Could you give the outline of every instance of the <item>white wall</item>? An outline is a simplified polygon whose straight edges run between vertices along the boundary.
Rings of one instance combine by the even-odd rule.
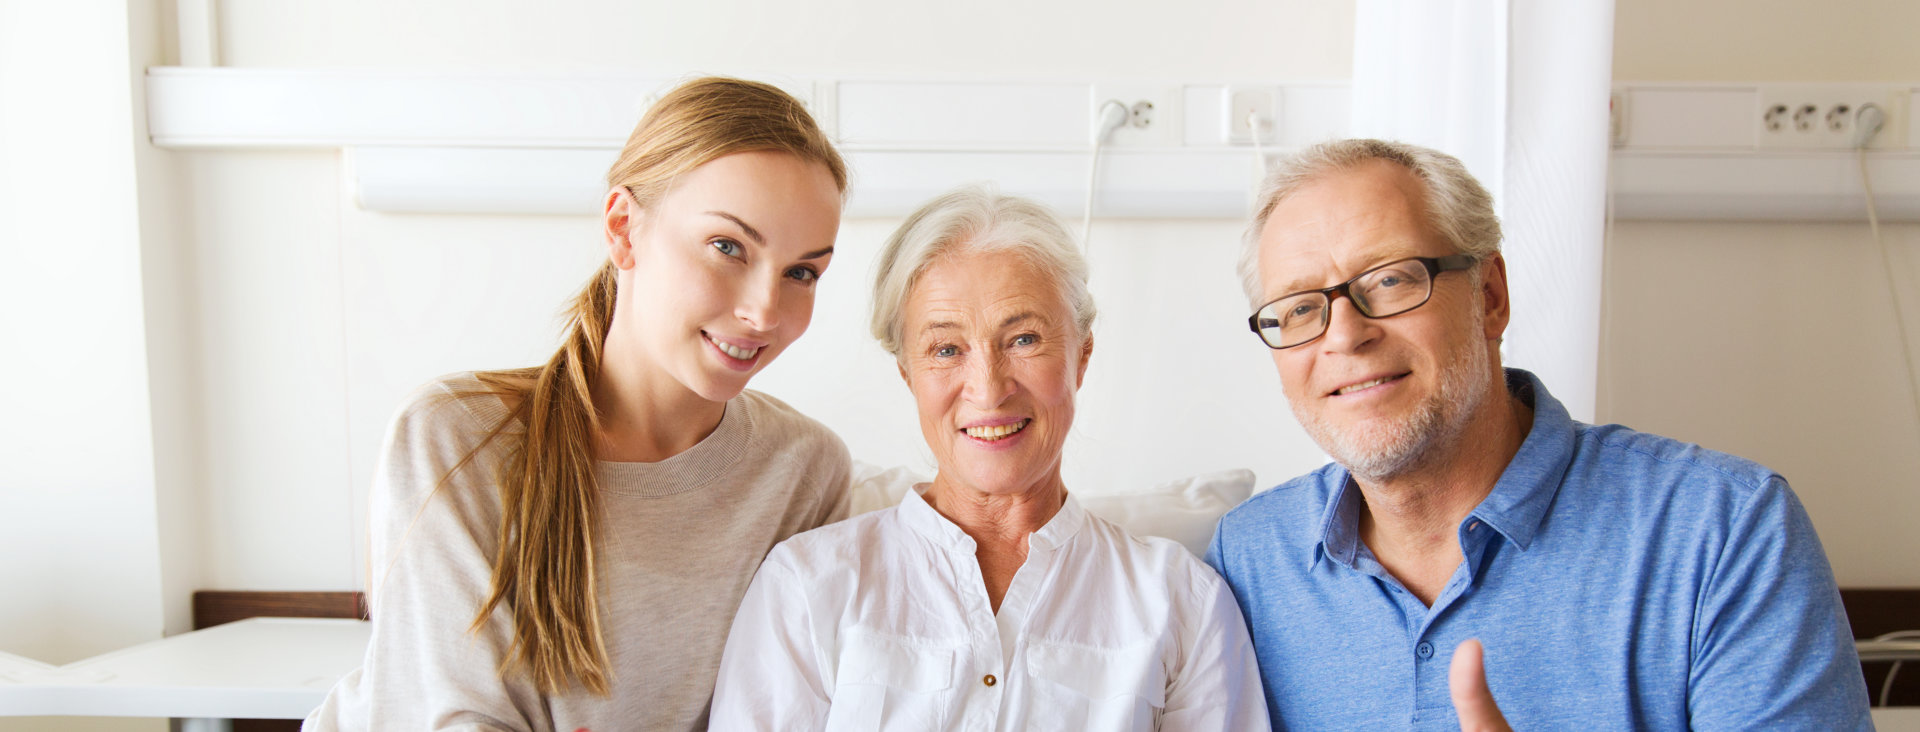
[[[297,589],[355,587],[363,581],[364,495],[384,421],[405,389],[440,372],[533,363],[555,343],[557,309],[598,257],[589,201],[579,217],[391,216],[361,212],[341,195],[339,161],[331,154],[188,153],[194,329],[202,460],[203,586]],[[708,71],[1039,78],[1345,78],[1350,72],[1350,3],[1216,3],[1175,15],[1141,6],[1085,15],[1069,3],[998,2],[952,10],[873,2],[815,5],[581,3],[534,10],[504,3],[477,5],[437,1],[418,3],[222,3],[219,58],[236,66],[593,69],[674,73]],[[1288,417],[1266,358],[1238,326],[1241,308],[1226,270],[1239,223],[1223,221],[1100,222],[1095,229],[1095,285],[1104,313],[1078,428],[1067,455],[1070,484],[1092,491],[1235,466],[1253,467],[1268,484],[1318,464],[1321,458]],[[848,221],[835,270],[826,278],[813,332],[755,383],[835,426],[862,460],[926,465],[905,392],[864,333],[866,260],[895,221]],[[1730,8],[1697,1],[1676,11],[1623,1],[1615,68],[1660,68],[1675,34],[1718,38],[1728,24],[1755,34],[1811,21],[1779,10],[1740,21]],[[1815,477],[1793,475],[1833,548],[1842,582],[1920,581],[1920,575],[1874,554],[1843,507],[1871,503],[1873,491],[1841,501]],[[1619,398],[1654,388],[1616,368],[1611,354],[1601,390],[1613,400],[1601,416],[1720,446],[1787,469],[1800,456],[1724,438],[1709,414],[1690,424],[1668,418],[1662,403]],[[1607,296],[1645,291],[1649,268],[1635,259],[1617,268]],[[1642,229],[1616,237],[1621,251],[1664,252]],[[1870,77],[1830,52],[1829,79]],[[1609,320],[1608,342],[1635,349],[1628,327]],[[1657,78],[1711,78],[1713,70],[1692,66]],[[1756,48],[1732,61],[1766,72]],[[1882,2],[1893,18],[1909,11]],[[1769,78],[1728,72],[1716,78]]]
[[[1671,435],[1765,462],[1787,478],[1810,512],[1843,586],[1913,585],[1920,542],[1912,528],[1920,513],[1920,495],[1913,478],[1920,470],[1920,416],[1915,413],[1879,255],[1865,225],[1831,224],[1622,222],[1616,232],[1608,305],[1608,355],[1603,364],[1603,411],[1636,428]],[[1913,265],[1920,242],[1920,224],[1887,228],[1911,326],[1920,304]]]
[[[1920,466],[1920,415],[1914,415],[1908,382],[1878,256],[1864,220],[1856,224],[1618,222],[1607,265],[1599,418],[1695,442],[1763,462],[1786,476],[1810,511],[1842,586],[1920,585],[1919,488],[1912,477]],[[1897,0],[1868,0],[1839,4],[1751,3],[1734,0],[1616,0],[1616,81],[1920,81],[1920,47],[1910,40],[1920,21],[1920,4]],[[1885,227],[1910,326],[1920,326],[1920,264],[1911,251],[1920,241],[1920,225]]]
[[[1737,0],[1616,0],[1614,78],[1624,81],[1881,81],[1912,82],[1920,80],[1920,44],[1913,43],[1913,30],[1920,25],[1920,4],[1902,0],[1852,0],[1826,3]]]
[[[557,343],[558,308],[598,261],[597,222],[591,217],[391,216],[364,212],[337,198],[332,155],[193,154],[187,177],[201,204],[194,206],[198,360],[209,468],[204,485],[205,575],[208,588],[303,589],[359,586],[365,493],[386,421],[405,391],[438,373],[536,363]],[[1069,485],[1089,491],[1134,489],[1161,480],[1232,467],[1250,467],[1271,482],[1316,466],[1322,458],[1291,422],[1263,347],[1242,326],[1244,304],[1232,276],[1238,221],[1133,221],[1095,224],[1095,295],[1101,307],[1096,351],[1066,461]],[[754,383],[839,430],[858,460],[931,469],[906,390],[865,327],[871,260],[896,221],[854,219],[843,227],[834,266],[824,279],[811,331]]]
[[[0,6],[0,100],[0,202],[0,340],[7,354],[1,359],[0,444],[6,446],[6,468],[0,478],[0,585],[7,588],[0,610],[0,649],[59,663],[158,637],[161,624],[156,508],[135,164],[135,132],[125,5],[10,3]],[[48,104],[15,104],[15,99],[47,100]]]
[[[947,3],[886,2],[882,0],[716,0],[709,2],[574,0],[533,4],[508,0],[337,0],[321,3],[290,0],[218,2],[221,19],[220,61],[225,65],[279,67],[316,66],[515,69],[603,69],[840,75],[949,74],[968,77],[1243,78],[1344,79],[1350,75],[1353,0],[1205,0],[1172,6],[1152,0],[1124,0],[1093,4],[1063,0],[987,0]]]
[[[390,216],[361,212],[345,197],[334,153],[157,153],[142,144],[130,67],[164,60],[151,14],[167,4],[8,3],[0,11],[0,281],[0,372],[14,385],[0,400],[10,467],[0,478],[0,534],[9,550],[0,583],[36,589],[0,604],[0,648],[59,662],[181,628],[190,589],[343,589],[361,583],[363,497],[382,425],[406,387],[445,371],[532,363],[554,344],[557,309],[598,257],[589,200],[576,217]],[[219,58],[232,65],[759,72],[1031,78],[1344,79],[1351,73],[1352,3],[1305,0],[1165,6],[1004,0],[932,7],[871,0],[741,3],[294,2],[220,2]],[[1624,222],[1616,233],[1609,268],[1600,416],[1750,456],[1784,471],[1810,506],[1843,584],[1920,584],[1910,487],[1920,427],[1906,411],[1904,384],[1860,226]],[[1096,354],[1067,458],[1069,483],[1080,490],[1110,490],[1207,470],[1251,466],[1270,484],[1321,461],[1289,417],[1264,352],[1238,325],[1244,311],[1228,272],[1238,221],[1104,221],[1094,227],[1095,292],[1103,311]],[[1816,9],[1715,0],[1619,0],[1615,70],[1619,80],[1920,80],[1920,50],[1904,40],[1920,8],[1892,0]],[[906,394],[864,332],[866,261],[895,221],[848,221],[809,336],[755,383],[834,425],[863,460],[925,465]],[[1819,323],[1816,340],[1790,336],[1778,321]],[[1906,256],[1920,233],[1896,226],[1888,233]],[[1920,282],[1907,255],[1900,282]]]
[[[150,208],[144,184],[167,174],[146,144],[135,69],[152,62],[152,15],[125,2],[42,3],[0,2],[0,384],[0,443],[5,464],[0,482],[0,650],[59,664],[161,637],[163,622],[161,541],[162,459],[155,453],[174,444],[154,429],[152,414],[164,408],[151,380],[167,368],[150,369],[146,279],[151,270],[140,249],[144,237],[163,238],[171,218]],[[0,729],[152,729],[164,726],[152,720],[45,720],[0,718]]]
[[[346,200],[334,154],[183,153],[191,234],[185,249],[195,317],[185,336],[199,364],[197,432],[201,441],[202,586],[239,589],[337,589],[364,583],[365,494],[386,420],[405,391],[438,373],[536,363],[557,344],[557,311],[601,256],[592,200],[582,201],[579,217],[410,216],[367,213]],[[694,71],[985,76],[1013,78],[1342,79],[1349,73],[1352,4],[1343,2],[1219,3],[1170,14],[1155,4],[1106,6],[1098,13],[1065,1],[916,6],[865,0],[804,7],[790,3],[575,3],[563,7],[455,2],[221,3],[219,59],[234,66],[564,69],[610,68],[677,75]],[[1323,458],[1291,422],[1263,348],[1241,326],[1244,307],[1231,274],[1239,221],[1130,221],[1095,224],[1095,292],[1102,309],[1096,352],[1066,459],[1067,480],[1077,490],[1122,490],[1199,472],[1249,466],[1270,483],[1319,465]],[[859,460],[930,468],[909,400],[889,361],[865,333],[869,262],[896,220],[847,221],[808,335],[754,382],[839,430]]]

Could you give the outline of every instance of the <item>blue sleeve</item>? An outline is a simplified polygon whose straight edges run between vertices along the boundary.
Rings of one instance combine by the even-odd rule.
[[[1223,516],[1216,524],[1216,530],[1209,544],[1204,559],[1207,564],[1224,579],[1229,579],[1229,585],[1231,582],[1226,570],[1222,548],[1222,538],[1227,524]]]
[[[1688,698],[1690,725],[1695,730],[1795,729],[1872,730],[1865,684],[1833,574],[1808,516],[1783,479],[1773,475],[1732,518],[1726,542],[1699,599],[1693,633]]]

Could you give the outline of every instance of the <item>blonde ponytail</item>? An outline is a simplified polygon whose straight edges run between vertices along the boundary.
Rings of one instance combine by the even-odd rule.
[[[543,693],[559,693],[575,681],[595,695],[610,692],[606,645],[601,630],[595,564],[598,500],[591,444],[598,423],[590,389],[598,374],[601,347],[613,316],[616,270],[609,262],[574,299],[563,346],[544,366],[491,381],[523,387],[516,415],[526,426],[522,448],[513,452],[501,486],[502,512],[490,594],[471,626],[476,632],[499,606],[507,605],[513,617],[513,637],[500,671],[506,673],[521,665]]]
[[[488,437],[494,439],[516,420],[526,425],[524,438],[500,469],[502,510],[490,595],[471,624],[476,633],[503,606],[512,617],[512,640],[499,672],[526,672],[542,694],[558,695],[578,685],[599,696],[610,693],[612,680],[600,611],[595,550],[600,511],[592,445],[598,422],[591,394],[601,366],[601,350],[614,315],[618,269],[609,263],[574,297],[564,345],[543,367],[480,373],[481,383],[511,406],[510,414]],[[679,176],[723,155],[752,151],[779,151],[826,166],[843,195],[848,179],[843,161],[800,102],[771,85],[711,76],[684,83],[660,99],[640,121],[609,174],[609,186],[626,188],[643,208],[659,200]]]

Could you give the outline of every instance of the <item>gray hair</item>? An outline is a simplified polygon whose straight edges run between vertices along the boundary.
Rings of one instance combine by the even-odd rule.
[[[1398,142],[1356,138],[1330,141],[1314,145],[1282,160],[1264,181],[1256,214],[1245,234],[1237,270],[1250,303],[1258,306],[1261,297],[1259,277],[1260,235],[1271,213],[1283,198],[1328,173],[1350,169],[1370,160],[1384,160],[1404,167],[1424,183],[1426,208],[1431,228],[1458,252],[1483,260],[1499,252],[1502,238],[1500,223],[1494,212],[1492,197],[1456,157],[1429,148]],[[1476,279],[1480,270],[1471,271]]]
[[[871,333],[897,360],[902,354],[904,305],[923,272],[942,257],[963,251],[1011,251],[1024,257],[1050,277],[1072,309],[1079,336],[1089,338],[1096,311],[1088,285],[1089,267],[1070,232],[1048,208],[1027,198],[1005,195],[981,186],[965,186],[935,198],[914,213],[891,235],[880,256],[874,283]]]

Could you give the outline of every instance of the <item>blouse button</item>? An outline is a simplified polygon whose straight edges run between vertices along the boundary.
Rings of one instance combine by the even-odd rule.
[[[995,676],[989,674],[984,676],[982,680],[984,685],[990,687],[994,686],[997,682]]]

